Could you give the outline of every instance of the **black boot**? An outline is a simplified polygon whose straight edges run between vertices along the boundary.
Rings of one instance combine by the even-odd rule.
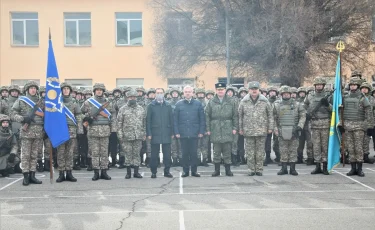
[[[94,170],[94,175],[92,179],[94,181],[100,180],[99,179],[99,170],[97,169]]]
[[[130,179],[131,177],[131,167],[129,166],[125,167],[127,168],[127,173],[125,177],[125,179]]]
[[[73,170],[81,170],[80,166],[79,157],[78,159],[74,159],[74,163]]]
[[[282,168],[280,170],[277,174],[278,175],[283,175],[288,174],[287,167],[287,163],[285,162],[280,163],[282,164]]]
[[[45,159],[44,162],[44,171],[49,172],[50,172],[50,160]]]
[[[20,167],[20,163],[19,163],[17,164],[16,164],[14,168],[16,174],[17,173],[22,173],[22,169]]]
[[[43,161],[42,160],[38,160],[37,163],[37,171],[39,172],[43,172],[44,170]]]
[[[59,176],[56,180],[57,183],[60,183],[66,180],[65,179],[64,171],[59,171]]]
[[[323,171],[322,171],[324,175],[329,175],[329,173],[327,169],[327,162],[323,162]]]
[[[225,166],[225,170],[226,176],[233,176],[233,172],[232,174],[230,167],[230,164],[226,164]]]
[[[106,169],[102,169],[101,172],[101,174],[100,179],[109,180],[111,180],[111,177],[107,174],[107,170]]]
[[[202,162],[202,166],[207,167],[209,166],[207,162],[207,160],[205,157]]]
[[[122,169],[125,168],[125,164],[124,166],[125,160],[125,156],[120,156],[119,160],[119,164],[118,169]]]
[[[66,171],[66,180],[68,181],[75,182],[78,180],[72,175],[72,171],[71,170],[67,170],[69,171]]]
[[[310,173],[313,174],[319,174],[323,173],[321,169],[321,164],[320,163],[316,163],[316,168]]]
[[[296,163],[290,163],[290,169],[289,174],[295,176],[299,175],[298,174],[298,173],[295,169]]]
[[[134,166],[134,173],[133,177],[136,178],[144,178],[140,175],[142,174],[139,174],[139,166]]]
[[[28,186],[30,182],[30,177],[28,172],[23,173],[24,176],[23,183],[24,186]]]
[[[88,158],[87,157],[88,163],[87,171],[92,171],[93,170],[92,165],[92,158]]]
[[[41,181],[36,178],[35,177],[35,172],[31,171],[30,172],[30,183],[37,184],[42,184],[42,181]]]
[[[357,165],[357,175],[360,177],[364,177],[365,175],[363,171],[362,170],[362,162],[358,162]]]
[[[345,175],[350,176],[357,175],[356,163],[354,162],[355,163],[351,163],[351,170]]]
[[[215,177],[220,176],[220,163],[216,163],[214,164],[215,166],[215,170],[213,174],[212,173],[212,177]]]
[[[81,156],[80,165],[81,168],[87,168],[87,158],[83,156]]]
[[[312,158],[308,158],[306,162],[306,165],[310,166],[308,165],[314,165],[314,159]]]
[[[365,153],[364,156],[364,163],[373,164],[374,164],[374,161],[373,160],[369,158],[369,153]]]

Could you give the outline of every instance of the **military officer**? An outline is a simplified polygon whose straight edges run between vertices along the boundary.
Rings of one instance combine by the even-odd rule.
[[[17,153],[17,141],[10,128],[10,120],[9,116],[4,114],[0,114],[0,169],[0,174],[4,177],[5,177],[9,176],[10,172],[15,165],[20,163],[19,157]]]

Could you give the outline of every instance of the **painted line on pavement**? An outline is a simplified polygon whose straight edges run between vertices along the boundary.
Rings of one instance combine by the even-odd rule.
[[[21,180],[22,179],[24,178],[22,177],[20,178],[19,178],[16,180],[11,182],[4,186],[0,188],[0,192],[1,191],[8,187]]]
[[[184,215],[184,211],[180,210],[179,213],[179,224],[180,228],[178,229],[182,230],[185,230],[185,226]]]
[[[345,177],[355,182],[360,185],[362,185],[362,186],[367,188],[373,191],[375,191],[375,189],[361,182],[346,175],[342,173],[335,170],[332,171],[339,174],[340,174],[340,175]]]
[[[184,194],[183,189],[183,181],[182,172],[180,172],[179,178],[180,176],[179,181],[179,194]]]

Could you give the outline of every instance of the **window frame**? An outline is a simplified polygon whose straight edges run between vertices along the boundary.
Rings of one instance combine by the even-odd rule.
[[[37,21],[38,29],[37,34],[39,35],[39,16],[38,12],[10,12],[11,32],[11,44],[12,46],[21,47],[27,46],[30,47],[39,47],[39,36],[38,37],[38,44],[36,45],[31,45],[26,43],[27,39],[26,21]],[[15,44],[14,41],[14,35],[13,22],[16,22],[14,21],[22,22],[23,24],[23,29],[24,39],[23,44]],[[33,13],[37,15],[37,18],[35,19],[13,19],[12,14],[15,13],[19,14],[26,13]]]
[[[135,89],[135,88],[140,87],[144,87],[144,80],[146,79],[142,78],[116,78],[116,87],[122,87],[126,86],[127,87],[131,87]],[[142,80],[142,84],[140,85],[141,84],[136,85],[122,84],[118,84],[119,80]]]
[[[78,79],[72,78],[70,79],[65,79],[65,83],[66,81],[69,85],[70,84],[75,87],[80,88],[82,87],[83,88],[86,90],[89,89],[87,90],[92,90],[93,86],[93,79]],[[75,81],[77,82],[78,81],[90,81],[91,85],[77,85],[76,86]]]
[[[91,47],[92,45],[92,33],[91,16],[91,12],[63,12],[64,30],[64,46],[69,47]],[[90,44],[88,45],[84,44],[80,44],[80,40],[79,31],[80,31],[79,26],[79,22],[81,21],[90,21],[90,34],[91,32],[90,40]],[[66,22],[75,22],[76,28],[76,44],[67,44],[67,35]],[[90,18],[88,19],[67,19],[65,18],[65,14],[73,14],[77,14],[81,13],[90,14]]]
[[[23,89],[25,84],[29,81],[34,81],[38,83],[40,87],[40,79],[11,79],[11,85],[18,85],[21,89],[21,90]],[[16,81],[22,81],[22,84],[19,83],[21,82],[16,83],[18,82]]]
[[[116,46],[124,47],[122,46],[129,47],[139,47],[144,45],[143,34],[144,36],[143,30],[144,32],[143,14],[143,12],[115,12],[115,38]],[[141,21],[142,25],[141,27],[142,31],[142,40],[141,44],[138,45],[130,44],[130,22],[132,21]],[[128,44],[119,44],[118,41],[118,27],[117,23],[120,21],[122,22],[127,21],[127,34]],[[139,13],[141,14],[141,18],[139,19],[127,19],[119,18],[119,20],[116,16],[116,13]]]

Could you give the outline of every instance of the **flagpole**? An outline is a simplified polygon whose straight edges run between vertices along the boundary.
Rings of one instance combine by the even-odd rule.
[[[342,75],[341,54],[345,48],[345,43],[340,40],[337,44],[336,49],[338,50],[339,54],[340,73],[340,85],[335,87],[341,87],[342,90]],[[345,161],[346,161],[345,157],[346,150],[345,152],[344,135],[346,134],[342,133],[341,134],[341,149],[342,163],[344,168],[345,166]],[[341,122],[342,127],[344,127],[344,121],[343,117],[344,113],[344,108],[341,104],[340,108],[340,112]],[[345,94],[341,93],[342,101],[343,102],[344,100],[343,95]]]

